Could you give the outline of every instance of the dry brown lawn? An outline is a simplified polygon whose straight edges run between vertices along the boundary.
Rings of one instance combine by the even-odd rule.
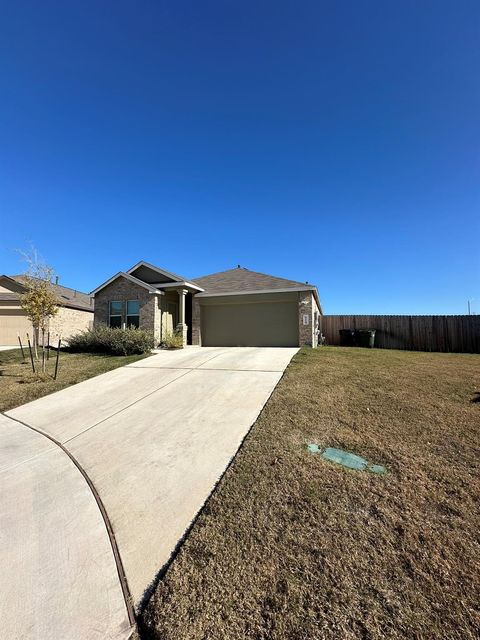
[[[61,351],[60,356],[57,380],[53,379],[56,352],[52,351],[48,362],[46,375],[39,375],[33,374],[27,349],[25,353],[27,359],[23,360],[20,349],[0,351],[0,411],[4,412],[15,407],[71,385],[145,357],[144,355],[124,356],[114,356],[80,353],[73,354]]]
[[[480,566],[479,524],[480,356],[332,348],[300,351],[292,362],[236,458],[206,506],[146,608],[141,621],[141,637],[168,640],[217,640],[414,639],[471,640],[479,638]],[[389,468],[386,476],[344,469],[306,450],[307,443],[345,448]]]

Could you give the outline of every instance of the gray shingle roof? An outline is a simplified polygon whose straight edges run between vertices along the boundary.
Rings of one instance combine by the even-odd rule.
[[[93,304],[90,304],[90,298],[89,294],[57,284],[51,283],[51,287],[59,300],[61,306],[91,311],[93,312],[94,308]],[[20,275],[6,276],[20,284],[23,284],[26,276]]]
[[[228,293],[249,291],[278,290],[293,288],[297,289],[301,287],[308,289],[313,289],[314,285],[273,276],[249,270],[245,268],[240,267],[193,279],[194,283],[205,289],[205,293]]]

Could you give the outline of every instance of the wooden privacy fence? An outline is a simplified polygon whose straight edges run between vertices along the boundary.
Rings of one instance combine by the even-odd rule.
[[[428,351],[451,352],[480,353],[480,316],[472,315],[444,316],[413,316],[351,315],[328,315],[320,317],[321,331],[326,339],[326,345],[340,345],[339,329],[376,329],[375,347],[382,348]]]

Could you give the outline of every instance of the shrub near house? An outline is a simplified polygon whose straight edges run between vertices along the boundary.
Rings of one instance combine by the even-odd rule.
[[[69,339],[69,350],[73,352],[80,352],[101,353],[113,355],[129,355],[147,353],[153,349],[154,345],[154,337],[153,332],[132,327],[124,329],[108,327],[103,324],[91,330],[84,331],[73,336]]]

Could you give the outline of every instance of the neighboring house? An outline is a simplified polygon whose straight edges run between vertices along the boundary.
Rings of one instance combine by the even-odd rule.
[[[91,327],[93,323],[93,301],[89,295],[57,284],[52,283],[51,286],[59,301],[59,311],[49,322],[50,344],[56,344],[60,336],[66,341],[72,335],[80,331]],[[25,341],[26,332],[32,335],[32,326],[20,304],[20,295],[26,291],[23,275],[7,276],[3,274],[0,278],[0,346],[18,346],[18,334]]]
[[[95,300],[95,323],[119,327],[131,325],[154,331],[156,344],[160,343],[167,332],[182,331],[185,344],[212,346],[316,346],[318,321],[321,309],[317,288],[313,285],[259,273],[240,267],[190,280],[143,261],[126,271],[117,273],[91,293]]]

